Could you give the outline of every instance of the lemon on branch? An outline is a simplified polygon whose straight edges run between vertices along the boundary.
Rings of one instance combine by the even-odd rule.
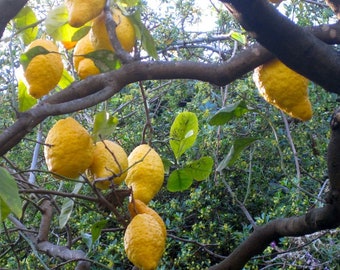
[[[289,68],[276,58],[256,68],[253,74],[253,79],[258,89],[260,94],[267,102],[280,109],[291,117],[306,121],[312,118],[312,108],[308,94],[308,79],[297,73]]]
[[[49,131],[45,140],[44,151],[45,160],[49,171],[68,178],[76,178],[86,170],[91,164],[93,160],[94,146],[93,141],[90,135],[81,124],[69,116],[68,118],[59,120]]]
[[[73,27],[80,27],[100,14],[104,8],[106,1],[107,0],[65,0],[65,4],[68,10],[69,20],[69,24]]]
[[[166,236],[164,235],[162,227],[156,219],[152,216],[148,214],[144,213],[142,214],[137,214],[131,221],[127,227],[124,236],[124,245],[125,251],[129,260],[137,267],[142,270],[154,270],[156,269],[163,254],[165,248],[166,240]]]
[[[129,167],[127,175],[125,179],[127,186],[132,188],[134,198],[142,201],[147,205],[154,197],[158,192],[162,186],[164,179],[164,166],[162,161],[160,157],[156,151],[147,144],[141,144],[132,151],[128,157],[128,161]]]
[[[117,25],[115,29],[117,38],[121,45],[124,50],[128,52],[131,52],[135,44],[136,36],[135,32],[134,27],[129,18],[123,15],[119,9],[113,9],[112,14],[114,21]],[[99,16],[94,19],[92,23],[92,27],[90,31],[90,37],[93,44],[95,50],[107,50],[114,51],[109,36],[106,26],[105,21],[106,17],[103,11]]]
[[[127,174],[128,162],[128,158],[126,153],[124,149],[118,144],[112,141],[106,140],[97,142],[95,146],[93,162],[89,168],[89,172],[91,176],[90,179],[92,181],[99,178],[107,178],[111,177],[112,182],[117,185],[121,184],[125,178]],[[110,180],[96,182],[96,187],[103,189],[108,189],[111,184]]]
[[[24,76],[28,84],[28,91],[30,95],[37,99],[47,94],[56,87],[62,76],[63,71],[63,67],[62,58],[58,51],[58,48],[52,41],[43,39],[37,39],[32,42],[27,48],[26,52],[36,47],[40,46],[50,52],[46,54],[38,54],[33,57],[24,70]]]

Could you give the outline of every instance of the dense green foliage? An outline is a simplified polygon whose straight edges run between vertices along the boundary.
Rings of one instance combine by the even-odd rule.
[[[252,221],[259,225],[277,218],[303,214],[311,207],[321,205],[327,176],[325,155],[329,136],[328,120],[337,103],[336,96],[327,93],[311,82],[309,88],[311,101],[313,105],[314,117],[305,123],[289,118],[263,100],[257,92],[250,73],[225,87],[218,87],[198,81],[181,80],[149,81],[130,85],[104,103],[73,114],[88,130],[92,131],[95,114],[104,110],[119,120],[108,138],[119,141],[128,153],[142,141],[150,142],[161,155],[168,169],[166,179],[172,171],[204,156],[211,156],[214,161],[214,170],[205,181],[194,181],[189,189],[179,192],[170,192],[165,185],[150,205],[162,216],[168,228],[168,242],[159,269],[203,269],[220,261],[244,240],[252,230]],[[155,40],[160,59],[168,61],[183,60],[210,62],[220,62],[228,60],[234,53],[242,49],[243,45],[224,35],[232,31],[243,32],[222,6],[216,3],[216,7],[208,6],[216,21],[211,32],[190,31],[190,27],[200,20],[204,11],[193,0],[175,1],[161,1],[167,12],[161,13],[143,6],[142,17]],[[58,212],[53,220],[49,241],[61,245],[68,245],[68,235],[72,236],[72,248],[84,250],[93,262],[93,269],[129,269],[131,265],[125,255],[122,240],[124,229],[113,214],[92,202],[76,198],[73,211],[65,228],[59,228]],[[245,269],[258,269],[266,267],[278,269],[335,269],[339,260],[339,229],[298,238],[279,239],[261,255],[251,260]],[[0,90],[0,126],[1,132],[15,121],[15,111],[18,107],[17,84],[14,74],[19,65],[18,59],[24,47],[13,26],[9,24],[6,35],[1,41],[0,61],[1,65]],[[7,220],[1,225],[0,248],[0,268],[16,269],[19,265],[25,269],[52,269],[62,262],[42,254],[32,248],[32,244],[20,233],[12,229],[14,224]],[[1,165],[10,170],[22,189],[21,181],[28,178],[35,144],[40,131],[43,139],[51,126],[59,119],[66,116],[49,117],[20,143],[1,159]],[[193,112],[198,117],[199,131],[195,144],[185,152],[177,164],[169,142],[170,128],[176,116],[183,111]],[[287,14],[303,25],[327,23],[332,15],[327,8],[302,1],[285,4]],[[57,181],[47,171],[41,147],[38,159],[33,169],[37,185],[44,190],[71,193],[75,183]],[[28,194],[21,193],[24,205],[22,221],[29,229],[38,230],[41,215],[37,208],[40,202]],[[209,125],[210,120],[223,106],[243,101],[248,111],[220,126]],[[227,155],[237,138],[257,138],[243,150],[233,164],[217,170],[220,163]],[[46,0],[41,6],[30,3],[38,17],[44,18],[55,2]],[[78,193],[93,197],[93,189],[85,183]],[[53,194],[56,206],[61,209],[65,198]],[[100,237],[93,243],[91,238],[97,227],[102,228]],[[119,209],[122,216],[127,215],[126,202]],[[74,269],[74,261],[62,266],[62,269]],[[70,74],[74,74],[69,59],[65,56],[64,61],[69,64]],[[152,129],[146,125],[147,115],[151,118]],[[39,34],[43,34],[45,25],[41,22]],[[143,97],[148,105],[146,111]]]

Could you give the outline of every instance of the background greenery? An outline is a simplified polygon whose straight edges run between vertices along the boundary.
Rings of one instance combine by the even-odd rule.
[[[165,185],[150,205],[162,216],[168,228],[168,242],[159,269],[203,269],[218,262],[226,256],[246,238],[252,230],[252,220],[259,225],[276,218],[302,214],[311,207],[322,205],[321,199],[325,192],[324,184],[327,179],[325,154],[329,137],[329,118],[337,103],[337,96],[327,93],[310,82],[309,91],[314,113],[313,119],[305,123],[289,118],[265,102],[259,95],[249,74],[225,87],[218,87],[198,81],[180,80],[148,81],[142,83],[152,119],[152,131],[144,134],[146,140],[151,142],[164,160],[172,161],[170,171],[187,162],[209,154],[215,161],[214,170],[206,181],[196,182],[187,190],[182,192],[168,192]],[[147,1],[141,5],[143,12],[143,21],[150,31],[155,41],[159,58],[166,61],[187,60],[207,62],[219,62],[226,61],[245,46],[228,35],[231,31],[242,34],[242,30],[218,1],[213,1],[204,9],[194,0],[174,1],[159,1],[166,12],[149,8]],[[67,245],[66,230],[70,231],[74,240],[73,247],[85,250],[94,264],[93,269],[130,269],[131,265],[124,254],[123,241],[123,229],[114,216],[88,201],[77,200],[67,227],[59,229],[57,214],[53,222],[50,241]],[[279,239],[260,256],[253,258],[244,269],[336,269],[340,260],[339,253],[340,243],[339,229],[296,238]],[[130,85],[104,103],[72,115],[88,129],[92,131],[94,114],[104,109],[120,121],[109,138],[119,141],[128,153],[142,141],[146,115],[139,83]],[[18,91],[15,71],[19,66],[19,57],[25,47],[14,25],[10,24],[1,42],[0,59],[0,130],[4,129],[15,121],[18,104]],[[20,265],[26,269],[52,269],[62,262],[36,252],[24,236],[13,229],[10,222],[6,221],[1,225],[0,246],[0,268],[16,269]],[[199,134],[195,144],[181,160],[182,164],[176,164],[169,143],[170,127],[178,113],[189,110],[197,115],[199,122]],[[50,117],[1,159],[1,165],[10,168],[11,172],[28,177],[37,136],[41,132],[43,139],[51,126],[61,117]],[[279,7],[285,7],[285,14],[302,25],[329,23],[333,18],[329,9],[317,1],[286,1]],[[48,174],[41,150],[34,170],[37,184],[43,189],[72,192],[75,183],[68,182],[61,183]],[[208,121],[221,107],[243,100],[248,107],[253,109],[221,126],[211,126]],[[215,169],[228,153],[235,138],[254,137],[259,138],[243,151],[234,164],[219,172]],[[38,228],[41,216],[30,196],[22,195],[25,200],[25,210],[22,219],[29,228]],[[48,11],[57,5],[57,1],[44,0],[31,2],[30,6],[41,20],[39,35],[44,35],[44,20]],[[99,239],[91,244],[91,225],[103,220],[107,222]],[[194,27],[208,12],[210,16],[207,23],[214,25],[209,32],[197,31]],[[92,189],[85,185],[79,193],[90,196]],[[56,204],[61,208],[64,198],[55,195]],[[69,63],[69,73],[74,74],[68,57],[64,57],[65,63]],[[61,269],[74,269],[74,263],[68,263]],[[292,143],[296,150],[296,158],[292,149]],[[300,173],[297,169],[295,161],[298,161]],[[121,208],[123,215],[126,208]]]

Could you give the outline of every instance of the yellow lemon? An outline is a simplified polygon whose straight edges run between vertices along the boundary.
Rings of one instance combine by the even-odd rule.
[[[256,68],[253,74],[253,79],[258,89],[260,94],[267,102],[280,109],[284,112],[292,117],[305,121],[311,119],[313,113],[312,110],[312,106],[309,99],[308,92],[308,79],[302,76],[289,68],[276,58]]]
[[[98,74],[101,72],[100,71],[95,64],[93,60],[84,56],[85,55],[94,51],[94,48],[92,44],[88,33],[87,35],[80,39],[77,43],[74,50],[73,55],[73,64],[76,71],[80,79],[84,79],[89,76]]]
[[[81,124],[69,116],[68,118],[59,120],[49,131],[45,140],[44,151],[45,160],[49,171],[68,178],[76,178],[86,170],[91,164],[93,160],[94,148],[94,144],[90,135]]]
[[[135,44],[136,36],[135,32],[134,27],[129,18],[123,15],[119,9],[114,9],[112,13],[113,19],[117,25],[116,30],[116,35],[123,49],[127,51],[127,52],[131,52]],[[94,19],[92,23],[92,27],[90,31],[90,37],[94,47],[97,50],[109,50],[114,51],[107,30],[105,23],[105,13],[101,13],[99,16]]]
[[[129,201],[128,208],[129,212],[132,218],[139,214],[148,214],[152,216],[160,225],[162,227],[162,231],[165,236],[166,236],[167,232],[166,233],[166,228],[165,224],[163,220],[156,211],[149,207],[144,203],[141,201],[137,199],[135,199],[130,202]]]
[[[68,11],[69,20],[69,24],[73,27],[80,27],[100,14],[104,8],[106,1],[107,0],[66,0],[65,3],[66,6]]]
[[[163,254],[165,247],[166,237],[163,233],[162,228],[158,222],[149,214],[137,214],[131,221],[127,227],[124,236],[124,245],[125,251],[129,260],[137,267],[141,270],[152,270],[156,269]]]
[[[56,87],[62,76],[63,71],[63,67],[62,58],[58,51],[58,47],[51,41],[43,39],[37,39],[31,43],[28,47],[26,51],[35,47],[40,46],[51,52],[47,54],[40,54],[35,56],[29,63],[24,72],[24,75],[29,86],[28,91],[30,95],[38,99],[47,94]]]
[[[147,205],[152,198],[156,195],[162,186],[164,179],[164,168],[163,163],[160,157],[156,151],[147,144],[141,144],[132,151],[128,157],[128,161],[129,167],[127,175],[125,179],[127,186],[132,188],[133,195],[134,199],[138,199],[142,201]]]
[[[111,177],[114,184],[118,185],[122,183],[125,178],[127,174],[128,162],[128,158],[126,153],[124,149],[118,144],[112,141],[105,140],[97,142],[95,146],[93,162],[89,168],[89,171],[92,176],[90,180],[101,178],[107,178]],[[105,181],[98,181],[95,186],[102,189],[108,189],[112,183],[109,179]]]

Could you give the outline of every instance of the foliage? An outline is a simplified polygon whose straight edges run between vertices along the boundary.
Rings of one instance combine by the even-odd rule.
[[[150,141],[162,158],[166,169],[166,182],[150,204],[165,221],[168,231],[167,246],[158,269],[203,269],[219,262],[241,243],[252,230],[252,221],[260,225],[277,218],[303,214],[310,206],[321,206],[327,177],[325,155],[329,134],[328,119],[337,102],[336,95],[326,93],[311,82],[309,86],[309,94],[314,112],[313,118],[307,124],[288,117],[264,101],[258,93],[249,74],[225,87],[219,87],[198,81],[166,80],[132,83],[104,102],[71,115],[88,130],[97,142],[100,138],[118,141],[129,154],[142,141]],[[16,181],[23,206],[21,219],[16,200],[10,209],[31,231],[38,232],[41,216],[39,209],[41,195],[24,192],[33,185],[44,194],[53,198],[55,208],[60,211],[52,220],[49,241],[67,246],[72,239],[72,249],[84,250],[94,269],[130,269],[131,264],[126,257],[123,245],[124,225],[103,206],[85,198],[94,198],[96,192],[84,178],[80,178],[81,184],[70,181],[59,182],[48,172],[43,157],[42,147],[38,148],[38,156],[34,164],[33,150],[46,136],[48,131],[63,115],[47,119],[1,159],[1,166],[8,168],[10,174],[1,170],[1,182],[12,178]],[[196,31],[190,30],[201,20],[207,20],[197,1],[164,1],[158,1],[160,8],[150,9],[151,2],[115,1],[121,7],[130,2],[132,19],[137,31],[136,57],[160,59],[166,61],[190,60],[201,62],[225,62],[250,42],[239,25],[234,21],[222,6],[209,6],[210,20],[216,18],[210,31]],[[48,34],[56,40],[77,40],[85,34],[87,28],[70,31],[65,19],[65,10],[55,3],[47,0],[43,4],[26,7],[8,27],[0,54],[1,71],[0,82],[0,128],[1,132],[15,121],[15,111],[24,111],[35,105],[34,100],[29,100],[24,87],[15,75],[20,65],[19,60],[28,39],[35,39],[29,33],[40,36]],[[339,229],[297,238],[279,239],[266,249],[265,253],[252,259],[244,269],[257,269],[261,268],[290,269],[287,265],[315,267],[319,269],[334,269],[339,258]],[[28,269],[50,269],[64,263],[60,260],[40,253],[32,247],[32,243],[17,230],[9,219],[5,219],[0,229],[0,267],[14,269],[24,265]],[[327,8],[307,1],[287,1],[283,6],[287,15],[302,25],[329,23],[332,15]],[[72,65],[72,51],[67,50],[58,42],[69,77],[64,88],[77,77]],[[126,198],[116,210],[123,219],[128,215]],[[29,17],[26,27],[33,30],[21,32],[25,9]],[[184,115],[189,115],[192,125],[176,123]],[[75,262],[67,262],[62,269],[75,269]],[[96,61],[107,60],[105,56],[92,55]],[[85,197],[69,198],[64,194],[77,194]],[[102,191],[105,197],[111,191]],[[253,220],[246,216],[245,208]],[[27,184],[31,177],[36,180]],[[292,150],[293,142],[297,155]],[[1,207],[4,200],[1,192]],[[178,142],[186,146],[180,148]]]

